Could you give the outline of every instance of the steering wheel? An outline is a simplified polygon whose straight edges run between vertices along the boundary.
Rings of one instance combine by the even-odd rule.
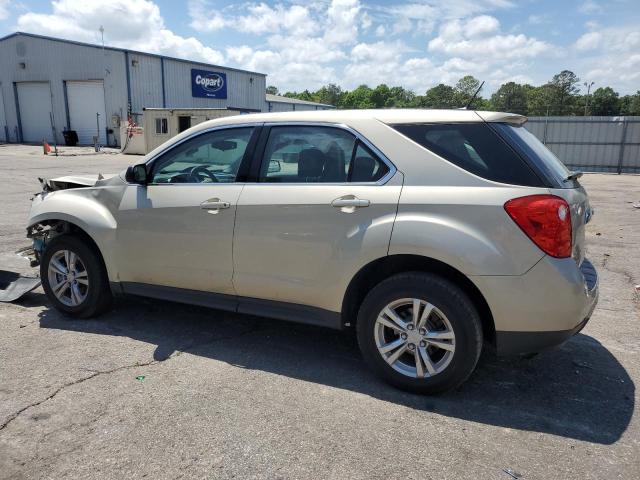
[[[212,172],[208,170],[207,165],[200,165],[191,168],[187,173],[189,178],[189,181],[195,183],[203,183],[202,180],[206,177],[210,178],[213,183],[218,183],[218,179]]]

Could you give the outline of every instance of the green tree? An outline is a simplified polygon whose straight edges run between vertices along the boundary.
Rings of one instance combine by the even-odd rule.
[[[588,112],[593,115],[614,115],[619,113],[619,94],[610,87],[600,87],[593,92],[589,102]]]
[[[538,116],[553,115],[556,113],[552,111],[553,95],[552,88],[549,84],[537,87],[535,87],[528,85],[524,85],[527,101],[527,114],[531,116]]]
[[[469,102],[480,86],[480,81],[471,75],[466,75],[458,80],[454,88],[459,98],[459,103],[461,107],[466,105]]]
[[[338,86],[334,84],[331,84],[324,86],[317,91],[315,95],[317,96],[319,102],[330,105],[336,106],[340,105],[345,92]]]
[[[266,88],[266,93],[269,94],[275,95],[279,95],[279,92],[277,87],[271,85]]]
[[[343,96],[341,107],[344,108],[358,109],[369,108],[374,108],[375,106],[371,99],[372,89],[365,85],[361,85],[350,92],[348,92]]]
[[[640,89],[633,95],[625,95],[619,99],[619,111],[621,115],[640,115]]]
[[[453,87],[442,83],[426,91],[425,95],[420,98],[420,106],[430,108],[455,108],[459,106],[457,103],[457,97],[456,92]]]
[[[500,87],[491,97],[490,104],[492,109],[500,111],[516,113],[526,115],[528,110],[527,105],[527,88],[523,85],[513,82],[509,82],[500,86]]]
[[[565,115],[574,113],[573,109],[575,96],[579,91],[578,84],[580,80],[572,71],[565,70],[555,75],[548,84],[550,88],[551,98],[551,114],[558,115]]]
[[[375,108],[380,108],[389,107],[393,106],[392,101],[392,97],[390,88],[385,84],[381,84],[371,91],[370,100],[373,104]]]
[[[389,106],[401,108],[415,107],[417,106],[416,97],[415,93],[410,90],[407,90],[402,87],[390,87],[391,98],[394,104]]]

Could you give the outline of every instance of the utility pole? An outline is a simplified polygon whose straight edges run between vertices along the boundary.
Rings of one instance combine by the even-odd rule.
[[[588,110],[589,96],[591,87],[593,86],[595,82],[591,81],[593,82],[587,83],[589,82],[584,82],[584,86],[587,87],[587,93],[585,101],[584,114],[584,116],[587,116]]]

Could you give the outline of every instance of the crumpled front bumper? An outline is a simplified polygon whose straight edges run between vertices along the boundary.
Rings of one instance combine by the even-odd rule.
[[[561,344],[584,328],[597,304],[599,292],[597,271],[591,262],[585,258],[579,268],[573,258],[559,259],[546,256],[524,275],[517,277],[471,277],[485,297],[493,314],[496,331],[496,347],[498,354],[505,355],[531,353]]]

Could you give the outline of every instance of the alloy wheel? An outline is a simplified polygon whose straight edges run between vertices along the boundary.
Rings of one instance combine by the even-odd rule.
[[[49,261],[48,270],[48,278],[51,291],[60,302],[69,307],[75,307],[81,304],[87,297],[89,286],[89,279],[85,264],[77,254],[69,250],[59,250],[52,255]]]
[[[435,306],[425,300],[414,298],[403,298],[394,301],[385,306],[377,317],[374,328],[374,336],[377,349],[384,360],[396,371],[408,377],[415,378],[423,378],[432,377],[444,371],[450,363],[455,353],[455,336],[452,326],[445,314]]]

